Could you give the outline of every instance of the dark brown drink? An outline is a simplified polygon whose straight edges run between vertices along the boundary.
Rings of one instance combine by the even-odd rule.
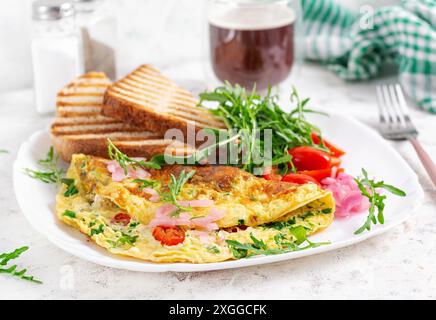
[[[252,89],[255,84],[257,89],[261,90],[265,89],[270,85],[276,85],[286,79],[290,72],[294,61],[294,15],[284,16],[282,11],[278,20],[272,20],[270,24],[255,25],[252,21],[247,27],[241,20],[241,25],[226,23],[225,19],[220,20],[216,19],[209,24],[211,57],[213,70],[216,76],[222,81],[228,81],[232,84],[239,84],[248,89]]]

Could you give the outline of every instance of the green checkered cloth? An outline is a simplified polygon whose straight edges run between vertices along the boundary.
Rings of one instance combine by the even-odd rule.
[[[372,7],[362,7],[361,14],[354,13],[331,0],[302,0],[303,12],[305,23],[305,50],[307,59],[319,61],[335,72],[342,78],[348,80],[363,80],[373,78],[379,74],[383,66],[392,64],[396,65],[399,71],[399,81],[406,92],[421,108],[436,114],[436,0],[409,0],[403,1],[397,6],[385,7],[370,11]]]

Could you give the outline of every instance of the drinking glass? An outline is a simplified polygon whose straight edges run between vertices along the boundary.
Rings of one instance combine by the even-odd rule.
[[[303,56],[303,51],[300,4],[298,0],[207,0],[206,15],[207,24],[204,37],[205,64],[204,66],[207,84],[210,88],[227,81],[233,85],[238,84],[249,90],[255,88],[259,91],[265,90],[269,86],[276,86],[288,79],[291,73],[295,71]]]

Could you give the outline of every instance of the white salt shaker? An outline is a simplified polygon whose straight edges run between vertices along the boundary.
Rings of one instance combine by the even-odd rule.
[[[83,50],[79,32],[75,26],[74,15],[74,7],[70,2],[63,0],[37,0],[32,3],[33,19],[33,38],[31,46],[34,79],[34,83],[36,106],[37,112],[42,114],[56,111],[56,100],[57,92],[64,86],[78,76],[84,73]]]
[[[85,68],[86,72],[95,71],[99,71],[104,72],[107,76],[113,80],[116,78],[116,62],[117,28],[117,21],[115,15],[111,12],[109,4],[103,0],[74,0],[74,4],[76,13],[76,24],[80,28],[84,52]]]

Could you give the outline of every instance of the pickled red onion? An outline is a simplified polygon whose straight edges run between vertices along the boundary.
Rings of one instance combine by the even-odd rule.
[[[160,196],[158,192],[155,190],[149,187],[147,187],[143,189],[143,193],[144,192],[152,196],[148,199],[152,202],[158,202],[160,200]]]
[[[224,216],[224,212],[220,211],[215,208],[211,208],[210,214],[204,217],[193,217],[187,212],[182,212],[176,216],[170,216],[179,209],[175,205],[171,204],[165,204],[156,210],[155,216],[149,225],[152,228],[159,226],[186,226],[192,228],[198,228],[202,230],[209,231],[220,229],[216,223],[219,220]]]
[[[136,179],[145,179],[150,177],[150,173],[145,170],[141,168],[132,168],[130,165],[127,169],[127,174],[125,174],[124,169],[120,166],[118,162],[114,160],[107,162],[106,166],[108,171],[112,174],[112,180],[118,182],[119,182],[126,178],[130,177]]]
[[[359,189],[357,184],[352,176],[345,173],[339,173],[336,178],[329,177],[322,180],[322,184],[324,188],[331,191],[335,200],[336,204],[335,216],[340,217],[347,217],[354,214],[359,213],[368,209],[370,204],[368,198],[364,197]]]
[[[183,207],[209,207],[214,205],[214,201],[212,200],[205,199],[203,200],[198,200],[182,201],[178,201],[178,204]]]

